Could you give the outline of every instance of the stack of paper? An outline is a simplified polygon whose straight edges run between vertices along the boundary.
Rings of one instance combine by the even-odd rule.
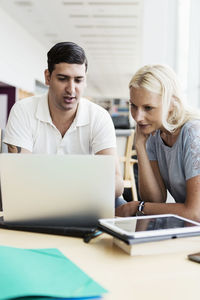
[[[69,299],[74,298],[72,299],[80,298],[78,299],[98,298],[107,291],[85,273],[66,257],[57,249],[22,249],[0,246],[0,299],[8,299],[26,297],[34,297],[34,299],[43,299],[50,297],[54,299],[61,298]]]

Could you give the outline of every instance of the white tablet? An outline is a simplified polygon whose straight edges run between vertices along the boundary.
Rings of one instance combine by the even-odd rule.
[[[180,237],[196,235],[200,235],[200,223],[175,215],[169,214],[162,215],[157,215],[134,217],[115,218],[109,219],[99,219],[99,227],[104,231],[124,241],[129,244],[141,242],[146,242],[156,240],[166,239]]]

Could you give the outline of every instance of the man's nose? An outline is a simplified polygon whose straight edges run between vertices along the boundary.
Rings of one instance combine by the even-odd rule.
[[[75,93],[75,84],[73,80],[70,80],[67,85],[66,87],[66,91],[71,94],[71,95]]]

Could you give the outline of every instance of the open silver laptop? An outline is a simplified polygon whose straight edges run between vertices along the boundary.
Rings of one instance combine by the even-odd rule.
[[[0,163],[1,185],[4,224],[24,226],[25,225],[38,226],[79,227],[94,227],[99,218],[110,218],[114,216],[115,167],[113,156],[93,155],[55,155],[21,154],[0,154]]]

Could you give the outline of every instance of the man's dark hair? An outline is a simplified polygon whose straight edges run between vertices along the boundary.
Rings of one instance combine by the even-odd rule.
[[[81,47],[76,44],[72,42],[61,42],[56,44],[51,48],[47,54],[47,57],[48,69],[51,75],[52,71],[53,72],[55,64],[63,63],[64,62],[70,64],[85,64],[86,72],[87,70],[88,62],[84,51]]]

